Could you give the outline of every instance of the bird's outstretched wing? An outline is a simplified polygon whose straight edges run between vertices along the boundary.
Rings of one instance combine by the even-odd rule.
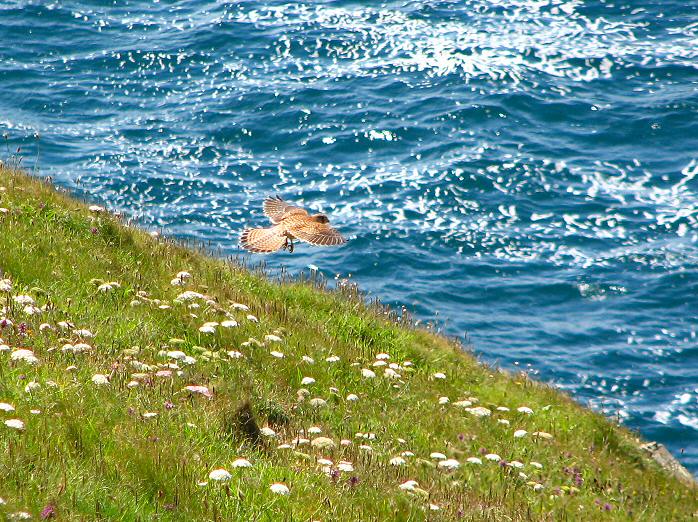
[[[272,197],[268,197],[264,200],[263,209],[264,214],[270,219],[273,224],[279,223],[286,215],[290,214],[307,215],[307,211],[299,207],[287,203],[277,195]]]
[[[274,226],[269,228],[245,229],[242,233],[240,239],[240,245],[247,250],[256,253],[269,253],[274,252],[280,249],[285,245],[286,239],[280,227]]]
[[[288,228],[290,233],[298,239],[317,246],[337,246],[345,243],[346,241],[342,235],[337,230],[325,223],[320,223],[307,220],[299,221],[294,220]]]

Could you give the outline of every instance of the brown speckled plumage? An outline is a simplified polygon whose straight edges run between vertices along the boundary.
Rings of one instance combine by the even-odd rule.
[[[267,198],[264,202],[264,213],[274,225],[268,228],[244,229],[239,242],[243,248],[256,253],[268,253],[287,248],[293,253],[293,240],[297,239],[318,246],[337,246],[346,242],[339,232],[329,225],[329,220],[326,215],[322,214],[309,215],[306,210],[287,203],[277,196]]]

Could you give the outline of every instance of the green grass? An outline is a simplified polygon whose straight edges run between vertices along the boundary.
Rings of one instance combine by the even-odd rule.
[[[236,264],[219,260],[124,225],[108,214],[91,212],[82,204],[21,173],[0,169],[0,270],[13,283],[11,292],[0,292],[0,317],[13,321],[0,330],[6,349],[0,353],[0,400],[16,409],[0,414],[0,511],[5,516],[24,510],[38,518],[43,508],[51,505],[57,519],[164,520],[686,520],[698,511],[697,492],[673,479],[641,453],[637,436],[573,402],[564,394],[520,375],[513,375],[480,364],[454,341],[398,322],[381,308],[365,304],[352,286],[329,292],[318,282],[273,282]],[[291,443],[311,427],[318,427],[336,446],[320,450],[304,443],[294,448],[277,448]],[[379,353],[388,354],[400,378],[384,377],[385,367],[372,367]],[[430,453],[439,452],[461,463],[453,472],[438,468]],[[42,312],[29,316],[14,297],[29,294]],[[466,399],[492,412],[480,418],[453,403]],[[236,319],[238,327],[215,326],[213,335],[198,331],[205,322],[219,322]],[[225,467],[233,476],[226,483],[209,480],[210,471]],[[13,351],[30,348],[39,362],[12,360]],[[83,341],[93,348],[80,354],[63,350],[63,345]],[[182,303],[175,298],[188,289],[208,297]],[[207,386],[212,398],[182,390],[186,385]],[[180,270],[192,274],[184,287],[170,284]],[[287,497],[269,491],[275,481],[291,488]],[[275,429],[276,437],[255,438],[256,427]],[[166,356],[174,349],[192,357],[190,364]],[[243,457],[253,463],[251,468],[232,468],[233,460]],[[23,431],[3,425],[11,417],[25,422]],[[250,403],[254,421],[244,422],[241,406]],[[420,486],[410,493],[397,487],[409,479]],[[108,376],[109,383],[100,387],[91,380],[96,373]],[[404,465],[394,466],[388,461],[408,450]],[[336,471],[339,461],[352,462],[354,472]],[[99,284],[113,281],[121,286],[102,292]],[[331,470],[323,470],[317,458],[332,460]],[[484,453],[497,453],[504,462],[486,460]],[[327,405],[318,408],[311,405],[312,398],[323,398]],[[376,371],[373,380],[362,377],[362,368]],[[79,329],[91,330],[93,339],[74,333]],[[232,359],[227,352],[239,350],[245,358]],[[553,438],[533,437],[532,432],[548,432]],[[516,411],[522,405],[533,409],[532,415]],[[234,302],[248,305],[249,312],[234,308]],[[526,436],[514,438],[515,430],[527,430]],[[467,462],[468,457],[480,457],[482,464]],[[316,381],[302,386],[304,376]],[[365,440],[356,433],[374,433]],[[155,375],[169,369],[171,377]],[[33,381],[41,387],[26,390]]]

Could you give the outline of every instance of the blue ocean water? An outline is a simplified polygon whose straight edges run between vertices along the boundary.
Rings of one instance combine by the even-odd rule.
[[[518,367],[570,391],[578,399],[667,445],[694,474],[698,467],[698,3],[675,0],[489,0],[365,2],[51,1],[0,1],[0,131],[7,134],[0,157],[21,146],[25,164],[81,195],[134,216],[142,225],[186,238],[209,241],[227,254],[238,254],[237,237],[243,226],[264,224],[260,202],[271,193],[325,212],[352,241],[342,249],[326,250],[304,247],[264,259],[272,269],[285,266],[297,274],[313,263],[328,277],[348,277],[385,302],[407,306],[422,320],[437,320],[449,334],[465,334],[483,359],[511,369]]]

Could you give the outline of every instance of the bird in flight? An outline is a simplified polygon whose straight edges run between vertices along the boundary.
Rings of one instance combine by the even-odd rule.
[[[302,241],[318,246],[337,246],[347,242],[336,229],[330,226],[328,217],[323,213],[311,215],[304,209],[287,203],[278,196],[265,198],[263,206],[264,214],[270,219],[272,226],[265,228],[246,229],[241,233],[240,244],[244,249],[257,253],[269,253],[284,249],[288,249],[291,254],[294,250],[294,239]]]

